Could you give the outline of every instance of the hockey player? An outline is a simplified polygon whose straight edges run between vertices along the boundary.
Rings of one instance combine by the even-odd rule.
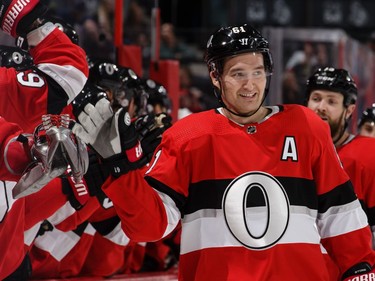
[[[341,161],[352,182],[357,195],[362,204],[364,209],[367,214],[368,220],[373,232],[373,237],[375,237],[375,196],[373,191],[375,186],[375,180],[373,176],[375,172],[375,168],[372,163],[375,156],[375,152],[370,149],[375,146],[375,139],[352,134],[348,131],[348,123],[356,107],[357,93],[357,86],[347,70],[330,67],[326,67],[317,70],[307,81],[307,93],[308,101],[307,106],[316,112],[322,119],[328,123],[331,129],[331,136]],[[375,248],[375,243],[372,247]]]
[[[375,137],[375,104],[372,104],[372,106],[365,109],[362,113],[362,115],[358,123],[358,134],[363,136],[374,137]]]
[[[356,107],[357,93],[357,87],[349,72],[343,69],[339,69],[331,67],[325,68],[321,68],[314,72],[307,82],[307,106],[319,115],[323,120],[329,124],[331,132],[331,137],[344,168],[350,178],[357,196],[358,197],[367,216],[368,221],[372,231],[372,246],[375,250],[375,196],[373,191],[375,186],[375,180],[373,176],[375,172],[373,161],[375,153],[371,148],[375,146],[375,139],[353,134],[348,131],[348,124]]]
[[[136,170],[130,170],[139,159],[134,134],[126,114],[119,111],[107,122],[100,122],[97,127],[92,126],[103,108],[99,106],[89,112],[82,112],[82,127],[78,126],[73,130],[93,146],[105,161],[117,160],[111,167],[111,178],[103,185],[103,190],[113,202],[121,219],[123,230],[134,241],[153,241],[166,237],[182,219],[181,251],[179,269],[179,280],[330,280],[320,248],[321,242],[339,266],[344,280],[352,280],[352,275],[374,276],[372,268],[375,257],[370,245],[371,233],[364,213],[354,193],[348,177],[342,168],[332,144],[328,125],[310,110],[302,106],[292,105],[266,107],[262,105],[268,92],[273,65],[268,43],[257,30],[246,24],[221,28],[209,38],[205,58],[216,95],[223,107],[217,109],[191,115],[177,122],[163,134],[162,140],[145,175]]]

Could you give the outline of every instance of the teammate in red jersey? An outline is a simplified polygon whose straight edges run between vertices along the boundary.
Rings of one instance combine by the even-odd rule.
[[[42,20],[39,19],[35,21],[41,26],[25,34],[20,32],[16,35],[22,35],[26,38],[29,48],[29,52],[33,60],[34,65],[30,65],[24,69],[11,67],[4,67],[0,68],[0,86],[3,90],[0,96],[0,113],[6,120],[20,124],[21,128],[27,132],[31,132],[40,121],[43,114],[59,114],[65,106],[72,102],[81,90],[86,82],[88,74],[88,67],[84,50],[76,44],[73,44],[70,38],[60,30],[50,21],[44,20],[43,16],[33,13],[34,18],[40,16]],[[36,10],[40,12],[42,4],[37,0],[32,0],[21,13],[27,11],[29,5],[35,6]],[[16,0],[6,6],[2,11],[11,10],[14,5],[18,5]],[[0,25],[2,19],[9,14],[0,15]],[[2,1],[0,5],[6,5],[4,3],[10,1]],[[25,60],[24,64],[30,61]]]
[[[358,123],[358,134],[364,136],[373,137],[374,139],[375,135],[375,104],[372,104],[372,106],[367,108],[363,111],[360,119]]]
[[[300,105],[263,106],[269,87],[273,66],[268,41],[253,27],[246,24],[221,28],[212,35],[208,42],[205,58],[216,95],[223,107],[191,115],[180,120],[165,132],[148,169],[145,174],[132,169],[141,156],[134,138],[134,131],[126,115],[119,110],[111,118],[105,118],[105,108],[100,104],[89,107],[79,115],[82,126],[76,125],[75,132],[89,143],[103,158],[103,162],[111,160],[111,178],[104,183],[103,190],[113,202],[126,234],[135,241],[154,241],[167,236],[176,226],[181,219],[182,230],[179,269],[179,280],[268,280],[330,280],[320,248],[321,242],[339,266],[344,278],[358,272],[359,264],[364,273],[371,270],[375,260],[375,255],[370,246],[371,235],[364,212],[353,191],[352,184],[341,166],[329,134],[329,126],[310,110]]]
[[[0,86],[2,90],[0,96],[0,115],[8,121],[16,123],[26,132],[32,132],[41,120],[41,116],[45,114],[58,114],[78,94],[87,80],[88,70],[84,51],[70,41],[68,37],[59,30],[51,23],[43,23],[43,15],[47,9],[39,0],[21,1],[14,0],[12,1],[0,1],[0,29],[14,37],[21,36],[27,39],[31,54],[35,64],[35,69],[26,70],[2,67],[0,69]],[[3,194],[0,198],[0,204],[2,212],[2,219],[0,225],[0,234],[1,240],[0,247],[2,255],[0,262],[0,280],[26,280],[30,269],[25,258],[24,241],[23,233],[25,228],[24,216],[25,198],[15,200],[12,196],[12,192],[15,182],[9,181],[3,181]]]
[[[323,120],[329,124],[331,131],[331,137],[344,168],[353,183],[354,189],[367,215],[368,221],[373,233],[373,248],[375,248],[374,240],[375,234],[375,195],[373,191],[375,187],[375,178],[373,177],[375,170],[373,163],[375,152],[372,148],[375,147],[375,139],[352,134],[348,131],[348,123],[356,107],[357,93],[357,87],[349,72],[343,69],[339,69],[331,67],[317,69],[307,81],[307,106],[319,115]]]

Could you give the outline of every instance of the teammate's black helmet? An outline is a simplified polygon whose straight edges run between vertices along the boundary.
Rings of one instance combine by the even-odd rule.
[[[112,105],[117,108],[118,107],[126,107],[133,98],[136,100],[145,93],[141,84],[141,80],[134,71],[130,68],[120,66],[111,62],[107,61],[101,59],[97,60],[94,58],[87,58],[89,67],[89,80],[93,83],[105,90],[110,91],[112,96]],[[138,104],[138,108],[141,108]]]
[[[52,16],[47,16],[49,17],[45,17],[44,21],[47,22],[51,22],[63,32],[67,35],[74,44],[79,45],[79,38],[77,33],[73,26],[62,19],[58,17]]]
[[[206,53],[204,59],[210,71],[214,70],[220,74],[222,70],[222,62],[224,58],[248,52],[258,52],[263,54],[265,69],[268,73],[272,73],[273,69],[273,64],[268,41],[262,36],[258,30],[249,25],[245,24],[244,25],[236,26],[223,27],[219,29],[213,34],[211,36],[207,43]]]
[[[131,68],[123,67],[113,63],[106,61],[101,60],[97,60],[88,58],[89,72],[89,79],[95,83],[99,86],[107,89],[111,89],[123,87],[131,88],[135,87],[139,87],[140,83],[140,79],[137,75]]]
[[[152,112],[155,105],[158,104],[162,106],[166,109],[166,113],[170,114],[172,109],[172,104],[167,92],[166,88],[162,85],[151,79],[142,79],[142,83],[146,93],[148,94],[147,103],[147,107],[152,107],[146,111],[151,112]]]
[[[369,107],[362,112],[362,115],[360,119],[359,118],[358,127],[359,128],[366,122],[375,122],[375,104],[371,104],[373,105],[370,107]]]
[[[84,108],[88,103],[95,104],[101,99],[103,98],[107,98],[107,94],[101,89],[89,81],[88,80],[81,91],[72,102],[73,113],[76,118],[78,118],[78,116],[83,110],[84,112]]]
[[[31,55],[27,52],[17,47],[16,47],[1,45],[0,48],[0,60],[1,58],[0,66],[1,66],[9,68],[14,68],[20,71],[21,70],[27,69],[31,68],[34,64]]]
[[[326,67],[324,68],[320,68],[313,73],[307,81],[307,99],[308,99],[312,91],[321,89],[341,93],[344,97],[344,106],[346,107],[351,104],[355,104],[357,99],[357,87],[354,81],[349,72],[343,69],[339,69],[331,67]]]

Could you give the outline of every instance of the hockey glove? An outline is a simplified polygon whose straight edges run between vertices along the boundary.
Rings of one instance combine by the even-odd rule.
[[[356,265],[351,268],[343,274],[342,280],[345,281],[356,281],[375,280],[375,269],[371,267],[368,263],[364,262],[361,263]]]
[[[123,107],[114,114],[110,106],[110,102],[106,99],[102,98],[94,105],[89,103],[84,106],[84,111],[80,112],[77,118],[79,122],[72,125],[72,129],[75,134],[91,145],[94,150],[103,158],[103,163],[115,178],[127,172],[141,167],[146,164],[146,160],[143,156],[142,150],[134,124],[132,123],[128,112]]]
[[[41,17],[47,10],[47,6],[46,6],[38,0],[0,0],[0,28],[6,33],[14,37],[18,35],[24,36],[30,31],[39,25],[34,25],[37,19]]]
[[[164,113],[155,115],[151,114],[142,116],[138,118],[135,122],[135,126],[137,131],[139,135],[139,140],[140,138],[143,153],[149,163],[154,153],[156,148],[161,142],[161,137],[165,130],[172,126],[172,117]]]

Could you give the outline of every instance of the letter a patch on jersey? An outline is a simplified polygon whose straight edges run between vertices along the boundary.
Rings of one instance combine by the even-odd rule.
[[[290,160],[294,162],[298,161],[297,147],[296,146],[295,138],[291,136],[286,136],[284,142],[284,144],[281,159],[282,161],[286,161]]]

